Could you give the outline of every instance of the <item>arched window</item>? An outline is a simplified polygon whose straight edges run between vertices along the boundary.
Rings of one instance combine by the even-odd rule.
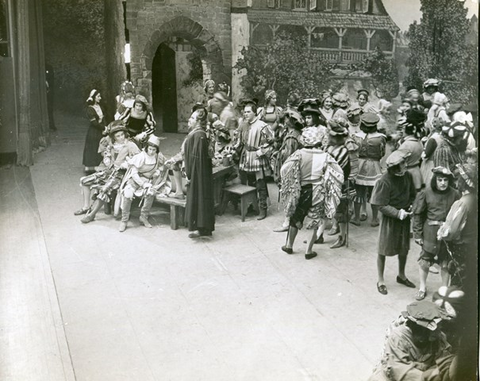
[[[271,43],[273,39],[273,34],[272,30],[269,26],[268,24],[258,24],[258,26],[254,29],[252,34],[251,37],[251,43],[254,45],[266,45]]]
[[[367,50],[367,39],[363,29],[348,29],[342,39],[342,49],[363,50]]]
[[[333,28],[322,28],[318,27],[314,29],[311,35],[311,48],[327,48],[338,49],[339,45],[339,38]]]
[[[391,52],[393,49],[393,38],[387,30],[377,30],[375,34],[372,36],[370,44],[370,50],[374,50],[377,46],[378,47],[383,51]]]

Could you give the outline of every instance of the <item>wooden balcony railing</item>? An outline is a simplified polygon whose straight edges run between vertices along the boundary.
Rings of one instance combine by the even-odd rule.
[[[326,60],[331,62],[340,63],[348,63],[361,62],[366,56],[370,52],[362,50],[342,50],[330,49],[312,48],[311,51],[318,55],[319,59]],[[384,52],[387,58],[393,58],[393,52]]]

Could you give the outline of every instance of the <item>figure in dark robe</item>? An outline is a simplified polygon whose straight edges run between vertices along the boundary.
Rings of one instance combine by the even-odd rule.
[[[212,164],[211,154],[209,148],[209,143],[205,128],[206,128],[206,119],[199,117],[198,110],[193,113],[188,122],[190,131],[184,143],[185,169],[188,182],[186,204],[186,218],[187,226],[190,232],[189,238],[196,238],[204,236],[211,236],[214,229],[215,218],[214,213],[214,206]]]

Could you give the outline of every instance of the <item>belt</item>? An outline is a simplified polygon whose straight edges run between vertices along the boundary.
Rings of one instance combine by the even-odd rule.
[[[254,147],[249,145],[245,145],[244,148],[248,151],[257,151],[258,149],[258,147]]]
[[[439,221],[431,220],[427,219],[427,224],[430,226],[439,226],[443,225],[444,221]]]

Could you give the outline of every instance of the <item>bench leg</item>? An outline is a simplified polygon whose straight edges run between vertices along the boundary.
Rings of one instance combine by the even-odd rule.
[[[176,230],[178,229],[177,214],[177,210],[175,205],[170,205],[170,226],[172,230]]]

